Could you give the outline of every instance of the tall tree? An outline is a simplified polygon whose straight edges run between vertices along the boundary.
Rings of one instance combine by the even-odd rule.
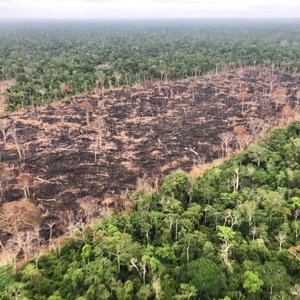
[[[223,273],[217,264],[211,260],[202,256],[201,258],[195,260],[187,264],[187,276],[189,280],[189,283],[196,287],[198,296],[202,298],[207,297],[215,297],[219,294],[223,287],[225,282],[225,278]]]

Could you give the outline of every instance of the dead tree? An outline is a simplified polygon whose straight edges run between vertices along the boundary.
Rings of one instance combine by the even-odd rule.
[[[20,139],[18,138],[17,133],[15,126],[12,126],[9,131],[9,134],[12,138],[18,153],[18,155],[21,161],[24,159],[24,152],[22,148]]]
[[[297,100],[296,102],[295,100],[295,103],[294,110],[298,112],[299,112],[300,102],[299,104],[300,96],[300,89],[298,89],[295,95],[295,96]]]
[[[4,112],[5,110],[5,104],[6,100],[4,96],[0,94],[0,114]]]
[[[12,173],[11,171],[6,165],[2,164],[0,166],[0,196],[3,197],[6,189],[6,185],[7,181],[11,178]]]
[[[286,101],[286,90],[283,88],[278,88],[274,90],[272,94],[272,97],[275,101],[275,109],[277,109],[280,102],[281,103],[282,103]]]
[[[236,135],[241,135],[248,134],[248,133],[247,129],[243,126],[241,125],[237,125],[239,126],[235,126],[233,129],[233,133]]]
[[[241,220],[241,216],[239,212],[236,210],[226,209],[224,213],[224,225],[225,227],[228,222],[230,226],[232,229],[234,225],[236,225],[240,224]]]
[[[260,108],[260,117],[263,118],[263,116],[267,114],[271,111],[272,111],[272,106],[271,99],[266,95],[262,95],[264,96],[259,97],[258,101]]]
[[[98,80],[99,84],[100,82],[101,88],[101,92],[102,96],[104,95],[105,83],[105,76],[106,75],[103,74],[99,75]]]
[[[252,138],[250,134],[238,134],[234,136],[236,137],[235,138],[238,149],[242,150],[250,144],[252,140]]]
[[[254,240],[257,235],[258,231],[256,226],[254,226],[250,229],[250,233],[252,236],[252,240],[254,243]]]
[[[245,60],[244,59],[240,59],[239,62],[241,71],[242,71],[246,64]]]
[[[53,228],[56,223],[56,221],[52,220],[50,220],[46,222],[46,224],[49,228],[49,245],[52,246],[53,240]]]
[[[149,180],[145,175],[142,177],[138,177],[136,181],[136,189],[139,193],[144,195],[147,194],[151,193],[153,190],[153,188],[149,182]]]
[[[40,225],[41,219],[41,214],[39,208],[32,203],[26,199],[4,203],[0,211],[0,227],[4,232],[9,233],[13,235],[20,231],[33,230],[35,227]]]
[[[168,84],[169,79],[170,81],[171,72],[166,70],[164,72],[163,70],[164,79],[166,84]]]
[[[86,222],[85,224],[86,217],[82,211],[76,214],[71,210],[66,210],[64,211],[59,211],[57,214],[58,219],[56,224],[57,226],[56,228],[67,234],[71,236],[72,234],[77,233],[81,233],[83,238],[85,235],[84,230]]]
[[[298,246],[293,246],[288,249],[288,252],[293,255],[296,256],[294,257],[300,261],[300,245],[296,245]]]
[[[74,212],[71,210],[65,210],[63,211],[59,211],[57,214],[57,216],[58,220],[56,224],[58,229],[60,229],[63,233],[67,233],[71,235],[74,230],[75,225],[74,225],[76,222]]]
[[[257,118],[250,118],[248,123],[249,129],[251,132],[253,139],[254,140],[257,135],[262,131],[265,125],[265,124],[264,120]]]
[[[132,203],[130,199],[128,198],[116,198],[115,201],[115,207],[117,210],[124,211],[129,211],[131,209],[132,205]]]
[[[238,167],[236,167],[233,171],[232,185],[235,191],[236,190],[239,188],[240,182],[240,172]]]
[[[32,246],[32,241],[37,239],[37,232],[36,228],[39,228],[42,219],[41,214],[38,207],[37,207],[26,199],[23,199],[19,201],[15,201],[4,203],[0,211],[0,226],[3,232],[13,235],[8,244],[14,247],[13,245],[17,245],[17,249],[16,253],[21,254],[21,253],[26,257],[27,257],[32,248],[37,248]]]
[[[6,131],[8,124],[9,123],[7,119],[0,119],[0,130],[2,133],[4,142],[6,142],[7,134],[6,136]]]
[[[285,118],[291,117],[293,113],[293,110],[290,105],[285,105],[282,110],[281,113],[281,115]]]
[[[294,111],[291,107],[290,105],[286,105],[282,108],[281,113],[281,118],[278,119],[277,121],[278,121],[277,125],[282,126],[284,126],[290,123],[293,119]]]
[[[64,95],[72,93],[71,92],[71,88],[69,86],[65,85],[62,85],[60,90],[62,95],[64,96]]]
[[[95,198],[91,196],[87,196],[85,197],[80,199],[76,201],[80,206],[83,211],[84,214],[86,219],[86,224],[90,224],[94,216],[95,208],[97,204],[98,199]]]
[[[234,138],[235,138],[233,133],[229,131],[225,132],[224,132],[220,134],[219,133],[219,138],[220,138],[222,142],[221,146],[222,150],[222,156],[228,156],[229,154],[229,145],[233,142]]]
[[[23,173],[19,175],[18,179],[20,188],[22,189],[24,194],[24,198],[29,199],[30,197],[30,193],[29,189],[30,187],[33,183],[33,176],[28,173]]]
[[[244,126],[235,126],[233,130],[234,135],[235,133],[235,138],[237,146],[238,149],[243,150],[251,141],[251,136],[248,132]]]
[[[65,125],[65,121],[64,112],[63,110],[60,110],[59,109],[58,114],[60,121],[60,125],[63,126]]]
[[[282,245],[286,239],[287,238],[286,233],[285,233],[281,231],[275,236],[275,238],[279,243],[279,251],[281,251],[282,247]]]
[[[117,212],[128,211],[130,210],[132,206],[132,201],[128,198],[122,197],[112,198],[114,197],[111,197],[107,198],[103,201],[102,201],[101,205],[106,208],[107,211],[109,208],[110,207],[114,208],[116,211]]]
[[[130,267],[135,269],[138,273],[143,282],[143,285],[145,285],[146,278],[147,266],[147,262],[146,260],[142,260],[139,266],[138,263],[137,265],[138,261],[136,258],[131,258],[130,263]]]
[[[93,127],[95,130],[97,134],[96,137],[96,141],[94,150],[95,162],[97,161],[97,152],[100,147],[100,149],[102,148],[103,140],[103,132],[105,128],[106,123],[105,122],[104,116],[100,116],[96,118],[96,119],[93,123]]]
[[[114,198],[110,197],[105,199],[104,199],[101,204],[104,208],[106,208],[107,211],[109,207],[113,206],[114,202]]]
[[[79,105],[81,107],[79,108],[86,112],[86,120],[88,126],[90,123],[89,115],[91,111],[92,112],[93,111],[93,107],[90,103],[90,102],[86,100]]]
[[[245,91],[243,91],[238,94],[237,95],[237,100],[240,101],[241,101],[242,105],[242,112],[244,112],[244,104],[246,99],[249,98],[249,94]]]
[[[241,92],[245,92],[247,89],[247,84],[245,82],[241,82],[240,85]]]
[[[116,71],[115,72],[114,70],[113,75],[115,78],[116,84],[119,89],[120,86],[120,81],[122,77],[122,74]]]
[[[32,254],[36,252],[39,252],[39,246],[37,245],[40,237],[38,236],[37,238],[36,233],[36,231],[22,231],[17,233],[17,236],[18,252],[23,254],[25,260]]]

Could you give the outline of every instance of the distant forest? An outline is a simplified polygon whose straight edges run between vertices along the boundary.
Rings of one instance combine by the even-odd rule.
[[[24,107],[40,105],[71,94],[83,93],[95,88],[103,88],[129,86],[151,80],[172,80],[201,75],[210,71],[217,72],[226,69],[262,64],[275,68],[279,67],[288,72],[298,72],[300,68],[300,24],[295,21],[222,21],[210,20],[202,21],[149,21],[63,22],[54,22],[0,23],[0,80],[14,80],[15,84],[6,91],[7,102],[6,110],[14,110]]]

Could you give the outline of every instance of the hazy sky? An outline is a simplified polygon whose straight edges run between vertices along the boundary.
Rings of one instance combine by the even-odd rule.
[[[0,0],[0,20],[9,19],[52,19],[56,18],[61,19],[82,19],[139,18],[206,18],[210,17],[221,18],[243,18],[247,17],[268,18],[300,18],[300,0],[217,0]]]

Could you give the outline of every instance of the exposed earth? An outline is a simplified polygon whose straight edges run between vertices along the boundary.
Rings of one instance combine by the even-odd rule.
[[[242,70],[236,70],[173,82],[146,82],[140,87],[109,90],[96,90],[82,96],[71,97],[62,102],[49,104],[37,109],[2,115],[0,127],[4,130],[0,134],[1,171],[0,182],[2,203],[21,199],[26,196],[50,216],[55,216],[61,211],[78,209],[81,200],[88,196],[95,199],[100,203],[106,198],[124,195],[126,191],[135,189],[139,177],[153,186],[161,180],[162,176],[179,169],[189,172],[203,163],[222,157],[220,133],[233,131],[236,126],[242,126],[251,139],[262,129],[284,122],[298,111],[300,77],[283,73],[279,70],[274,71],[261,67]],[[235,142],[232,142],[228,151],[236,149]]]

